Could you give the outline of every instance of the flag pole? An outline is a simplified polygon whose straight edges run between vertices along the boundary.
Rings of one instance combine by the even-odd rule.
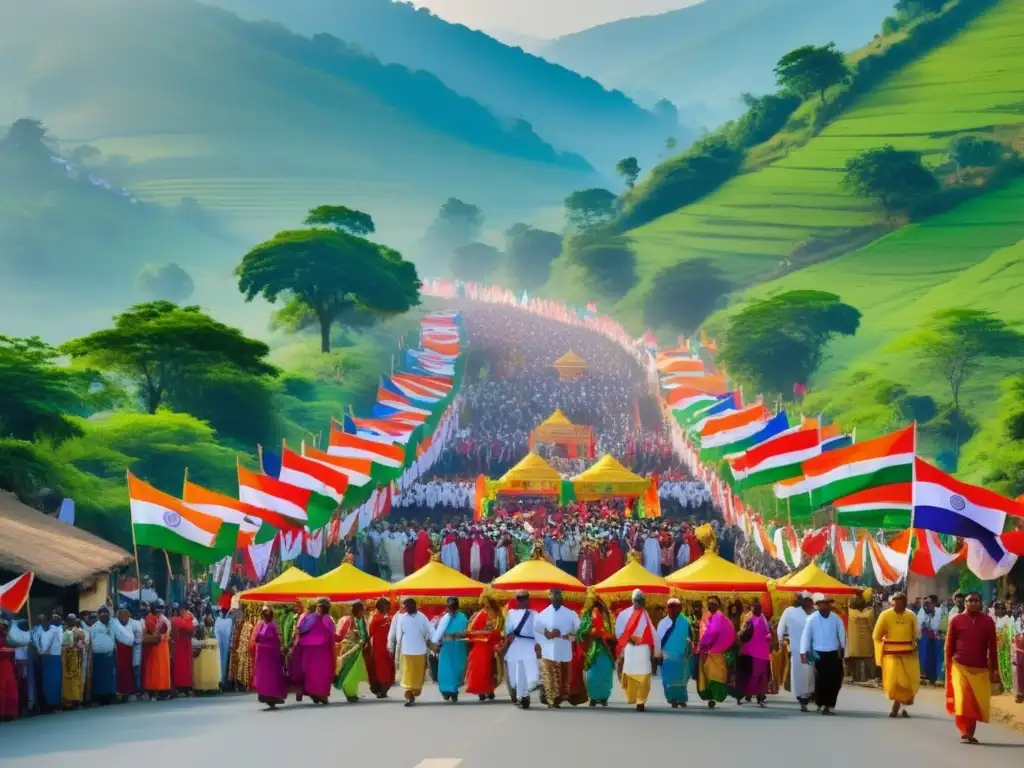
[[[191,566],[190,557],[186,556],[183,556],[183,564],[185,579],[185,589],[188,590],[188,585],[191,580]],[[187,486],[188,478],[188,467],[186,466],[184,470],[184,474],[182,496],[183,500],[186,494],[185,490]]]
[[[133,514],[132,516],[130,512],[130,526],[131,530],[133,551],[135,562],[135,566],[137,579],[138,599],[140,606],[142,602],[142,585],[135,531]],[[126,471],[126,476],[130,482],[131,475],[130,471]]]

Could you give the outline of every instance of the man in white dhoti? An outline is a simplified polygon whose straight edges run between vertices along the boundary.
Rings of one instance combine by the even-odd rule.
[[[578,615],[563,605],[562,591],[553,588],[550,592],[551,604],[540,613],[536,619],[534,625],[537,641],[541,648],[541,673],[543,681],[546,703],[549,708],[557,708],[569,698],[571,675],[572,645],[580,625],[580,620]]]
[[[538,644],[535,632],[535,622],[538,614],[529,608],[529,593],[525,591],[516,592],[517,608],[508,611],[505,627],[505,640],[506,646],[505,657],[508,679],[514,702],[524,709],[528,709],[530,705],[530,694],[537,686],[539,680],[538,657],[537,652]]]
[[[808,712],[808,704],[814,696],[815,680],[813,665],[803,664],[800,657],[800,645],[805,625],[814,611],[813,598],[807,593],[800,593],[800,604],[788,607],[782,612],[777,629],[778,642],[789,651],[790,686],[801,707],[801,711]]]
[[[405,707],[411,707],[422,692],[427,670],[427,657],[434,629],[428,619],[418,610],[415,599],[407,596],[403,601],[404,612],[398,614],[393,618],[389,632],[388,647],[400,672],[399,677],[400,683],[405,693]]]
[[[660,651],[660,644],[649,615],[645,607],[645,596],[641,590],[637,589],[632,592],[632,606],[622,611],[616,619],[617,655],[620,673],[620,681],[628,703],[636,705],[637,711],[643,712],[651,690],[652,657]]]

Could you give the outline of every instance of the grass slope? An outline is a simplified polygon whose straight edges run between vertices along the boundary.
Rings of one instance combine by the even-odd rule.
[[[847,159],[863,150],[889,144],[926,153],[926,161],[939,162],[950,140],[957,133],[1020,128],[1024,119],[1024,2],[1004,0],[949,42],[892,76],[811,141],[761,169],[741,175],[705,199],[631,232],[640,260],[641,283],[617,307],[634,326],[641,326],[641,305],[652,276],[664,266],[688,258],[711,257],[742,286],[771,277],[790,250],[811,236],[828,238],[878,222],[878,213],[863,200],[854,198],[841,189],[842,169]]]
[[[557,39],[540,51],[543,56],[649,101],[667,96],[682,109],[684,122],[691,118],[711,127],[742,112],[738,96],[745,91],[762,93],[774,90],[773,66],[781,55],[800,45],[835,41],[842,50],[859,46],[877,32],[882,20],[891,10],[893,0],[864,0],[833,2],[814,0],[704,0],[698,4],[667,13],[612,22]]]
[[[121,0],[100,0],[86,5],[68,0],[42,0],[0,12],[0,119],[31,115],[43,118],[60,138],[91,142],[108,155],[126,155],[131,160],[115,179],[149,201],[172,202],[186,194],[234,220],[247,238],[260,237],[300,220],[304,210],[315,203],[338,202],[370,211],[378,221],[383,236],[400,246],[418,236],[442,201],[452,194],[471,199],[493,215],[508,211],[510,217],[553,202],[587,179],[576,159],[561,158],[529,131],[509,129],[481,106],[450,91],[430,75],[392,67],[324,41],[309,41],[279,28],[247,23],[221,10],[185,0],[153,0],[144,4]]]

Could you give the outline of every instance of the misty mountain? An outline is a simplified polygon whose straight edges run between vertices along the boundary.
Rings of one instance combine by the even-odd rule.
[[[595,78],[609,87],[619,88],[646,104],[666,96],[685,114],[702,116],[702,124],[710,126],[736,116],[743,110],[738,98],[742,92],[765,93],[775,89],[773,66],[783,54],[804,44],[823,44],[833,41],[843,50],[851,50],[869,42],[891,10],[895,0],[704,0],[698,4],[667,13],[621,20],[558,38],[539,51],[541,56]]]
[[[580,153],[598,168],[609,168],[624,155],[653,156],[668,135],[679,135],[675,126],[668,126],[624,96],[570,70],[504,44],[482,32],[448,22],[410,4],[379,0],[213,0],[216,4],[251,18],[266,18],[278,21],[303,34],[330,33],[366,50],[382,60],[433,73],[453,89],[492,108],[498,115],[527,121],[546,140],[562,150]]]

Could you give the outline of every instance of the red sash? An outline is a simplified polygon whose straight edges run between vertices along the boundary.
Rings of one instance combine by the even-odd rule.
[[[645,629],[640,643],[654,648],[654,642],[650,619],[645,610],[641,611],[634,608],[633,612],[626,626],[623,634],[617,643],[616,656],[621,656],[625,648],[635,633],[641,617],[647,617],[647,621],[645,625]]]

